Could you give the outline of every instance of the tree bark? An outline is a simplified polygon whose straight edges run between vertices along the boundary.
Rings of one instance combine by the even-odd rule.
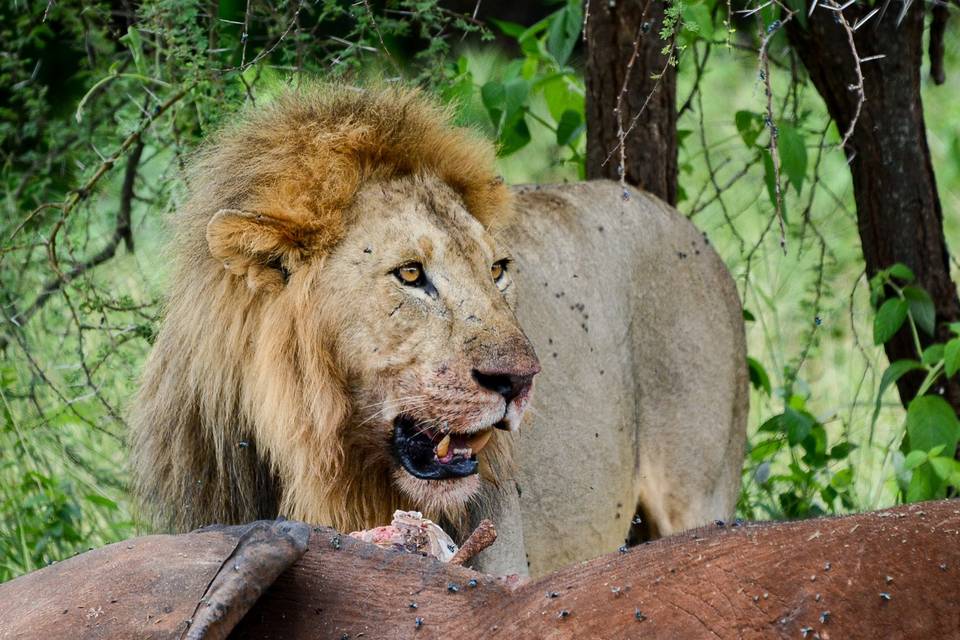
[[[69,559],[0,585],[0,638],[224,638],[363,638],[551,639],[596,638],[955,638],[960,628],[960,547],[955,543],[960,523],[958,501],[919,503],[875,513],[788,523],[718,524],[564,568],[524,586],[414,554],[382,549],[326,528],[288,522],[206,530],[175,536],[151,536],[125,541]],[[256,595],[273,582],[234,629],[230,628]]]
[[[667,2],[660,0],[586,0],[587,61],[586,65],[587,177],[619,180],[621,167],[620,145],[622,129],[625,143],[622,169],[627,183],[650,192],[672,205],[676,203],[677,184],[676,95],[676,70],[662,50],[670,43],[660,38]]]
[[[878,14],[857,29],[854,40],[859,58],[884,57],[862,63],[865,102],[845,150],[852,175],[861,242],[868,276],[897,262],[906,264],[916,275],[918,284],[930,294],[935,304],[938,326],[936,337],[920,335],[922,345],[949,339],[950,332],[943,323],[960,320],[960,302],[955,284],[951,281],[947,248],[943,232],[942,213],[928,146],[920,90],[925,4],[913,2],[898,25],[900,5],[891,5],[885,13]],[[834,11],[819,6],[808,19],[805,28],[796,17],[787,24],[787,34],[842,135],[847,131],[857,109],[858,93],[849,87],[856,84],[855,61],[847,36]],[[909,328],[905,327],[884,346],[890,361],[918,358]],[[897,383],[901,399],[905,407],[915,395],[922,376],[906,376]],[[842,13],[851,26],[874,9],[871,3],[854,3]],[[960,412],[960,387],[953,379],[934,391],[943,393],[955,410]]]

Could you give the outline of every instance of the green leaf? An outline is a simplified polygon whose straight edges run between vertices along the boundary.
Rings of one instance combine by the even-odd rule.
[[[581,86],[567,74],[559,74],[544,80],[539,81],[537,88],[541,90],[551,116],[558,123],[567,110],[577,111],[582,116],[585,106],[585,101]]]
[[[520,40],[530,39],[535,37],[539,34],[546,31],[550,24],[552,13],[526,29],[518,38]]]
[[[141,75],[149,75],[143,53],[143,42],[138,30],[131,26],[126,34],[119,39],[126,44],[131,53],[137,73]]]
[[[529,129],[525,120],[521,114],[520,118],[514,121],[501,132],[497,154],[502,157],[512,154],[525,146],[531,141],[531,135]]]
[[[744,320],[748,322],[754,322],[756,319],[754,315],[750,311],[743,307],[742,314]]]
[[[871,420],[871,434],[869,440],[872,441],[873,430],[879,414],[884,394],[887,389],[904,375],[911,371],[923,369],[923,365],[915,360],[904,359],[896,361],[889,366],[884,372],[876,395],[874,411]]]
[[[766,420],[758,429],[759,432],[782,432],[782,414],[778,414]]]
[[[924,365],[930,367],[934,366],[944,358],[944,353],[945,349],[943,344],[939,343],[935,343],[924,349],[921,360]]]
[[[890,275],[899,279],[905,282],[912,282],[915,278],[913,271],[908,267],[902,263],[896,263],[885,271]]]
[[[952,378],[960,368],[960,338],[954,338],[946,343],[944,350],[944,364],[947,376]]]
[[[941,456],[930,456],[929,461],[934,471],[939,478],[946,483],[960,470],[960,464],[951,457]]]
[[[523,62],[519,76],[528,81],[532,82],[537,75],[540,66],[540,62],[536,57],[528,56],[523,61]]]
[[[484,84],[480,92],[482,102],[484,106],[492,116],[493,112],[501,112],[504,110],[505,96],[505,90],[502,84],[494,79]]]
[[[488,18],[503,34],[517,39],[524,34],[526,27],[516,23],[492,18]]]
[[[911,470],[926,462],[928,458],[928,454],[924,451],[915,450],[908,453],[905,459],[903,465],[905,469]]]
[[[506,116],[508,120],[513,119],[523,108],[527,99],[530,86],[528,81],[522,78],[516,78],[507,82],[503,85],[504,91],[504,104],[506,111]]]
[[[116,510],[119,508],[116,502],[105,497],[95,494],[89,494],[85,496],[86,500],[99,506],[107,508],[111,510]]]
[[[562,115],[558,124],[556,134],[557,144],[560,146],[565,146],[574,142],[582,133],[585,129],[585,124],[579,112],[567,109]]]
[[[855,447],[855,445],[853,445],[848,442],[840,442],[832,447],[828,455],[832,460],[841,460],[846,458]]]
[[[784,125],[779,127],[778,144],[778,150],[780,158],[781,170],[795,190],[799,195],[806,174],[807,164],[807,152],[802,132],[790,126]]]
[[[782,417],[782,424],[787,434],[788,441],[791,446],[799,444],[809,435],[816,421],[811,415],[804,411],[800,411],[787,407]]]
[[[910,481],[906,492],[905,499],[908,502],[914,502],[941,497],[943,484],[930,463],[924,463],[912,471]]]
[[[494,81],[487,82],[481,89],[481,99],[498,131],[498,155],[505,156],[515,152],[529,143],[531,137],[525,118],[524,104],[529,93],[529,84],[524,78],[516,77],[505,83]]]
[[[546,49],[561,68],[566,64],[579,38],[582,24],[582,13],[579,2],[569,2],[564,8],[556,12],[551,16],[547,34]]]
[[[748,356],[747,361],[749,376],[751,384],[758,390],[763,390],[770,396],[772,389],[769,377],[763,366],[758,361],[753,358]]]
[[[939,445],[943,445],[944,449],[948,451],[954,451],[960,434],[960,424],[951,406],[942,397],[926,395],[916,398],[910,402],[907,412],[907,433],[911,450],[928,451]]]
[[[848,467],[839,471],[832,476],[830,480],[830,485],[836,489],[841,490],[851,485],[853,477],[852,469]]]
[[[822,425],[816,423],[812,427],[808,436],[804,438],[801,444],[804,450],[804,454],[802,460],[811,468],[821,468],[825,466],[827,461],[827,439],[826,432]]]
[[[460,56],[455,63],[451,63],[449,66],[452,76],[449,83],[442,87],[442,95],[445,102],[461,105],[469,104],[475,91],[473,75],[469,69],[469,60],[464,56]]]
[[[704,3],[697,4],[683,4],[682,16],[687,38],[691,42],[699,38],[709,41],[713,39],[714,35],[714,27],[710,12],[710,8]]]
[[[748,148],[754,147],[758,138],[763,131],[763,118],[759,113],[743,110],[735,112],[735,125],[743,141]]]
[[[909,305],[907,301],[899,298],[892,298],[883,303],[877,313],[874,320],[874,343],[877,345],[882,345],[895,335],[902,325],[907,316]]]
[[[933,335],[935,328],[935,309],[934,304],[929,294],[923,289],[914,285],[908,285],[901,290],[909,305],[909,309],[914,321],[919,328],[929,335]]]
[[[870,304],[872,308],[876,309],[885,298],[884,286],[883,282],[876,284],[871,279],[870,294]]]
[[[772,458],[776,452],[782,448],[783,442],[782,438],[777,437],[772,439],[763,441],[753,446],[749,454],[752,461],[759,462]]]

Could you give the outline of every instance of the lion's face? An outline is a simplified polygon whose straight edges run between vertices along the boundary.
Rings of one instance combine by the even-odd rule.
[[[498,436],[497,431],[518,429],[540,366],[530,342],[519,327],[511,307],[514,291],[509,256],[465,209],[453,192],[439,181],[404,179],[383,184],[371,183],[358,194],[346,236],[320,266],[326,313],[337,314],[335,353],[347,373],[353,415],[343,436],[349,455],[363,456],[369,465],[388,465],[397,488],[424,509],[440,509],[461,506],[478,488],[478,457]]]

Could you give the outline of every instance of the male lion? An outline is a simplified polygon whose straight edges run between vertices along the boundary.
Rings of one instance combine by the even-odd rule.
[[[197,156],[188,180],[189,197],[175,220],[174,269],[165,320],[148,363],[133,411],[135,475],[139,492],[158,523],[181,531],[214,522],[233,523],[280,515],[348,530],[386,524],[396,508],[419,509],[462,535],[474,520],[487,515],[497,523],[501,538],[478,562],[488,571],[536,574],[622,545],[636,511],[651,534],[663,534],[731,514],[738,491],[745,418],[743,339],[737,295],[718,258],[687,222],[662,204],[635,192],[627,203],[605,183],[519,192],[519,216],[511,223],[512,194],[494,174],[492,146],[468,131],[451,126],[445,113],[417,93],[400,89],[362,91],[341,87],[287,93],[215,136]],[[541,365],[520,324],[527,326],[545,363],[535,415],[517,435]]]

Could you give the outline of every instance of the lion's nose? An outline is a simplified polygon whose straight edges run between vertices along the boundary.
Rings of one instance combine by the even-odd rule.
[[[477,369],[472,369],[472,375],[476,382],[482,387],[500,394],[508,405],[514,399],[530,389],[534,377],[539,371],[539,366],[525,371],[481,371]]]

